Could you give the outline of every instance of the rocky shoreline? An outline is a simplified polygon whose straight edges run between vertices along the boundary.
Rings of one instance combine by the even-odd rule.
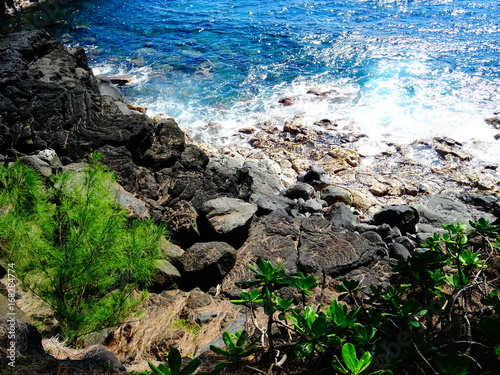
[[[259,123],[257,132],[243,130],[250,147],[193,144],[174,119],[166,115],[150,119],[137,108],[127,104],[119,90],[105,77],[94,77],[82,48],[69,48],[42,32],[22,32],[0,36],[0,163],[22,158],[46,176],[66,168],[76,168],[88,153],[98,151],[104,154],[104,163],[116,173],[121,185],[118,196],[133,216],[152,218],[167,225],[172,235],[163,248],[167,260],[162,261],[143,316],[111,330],[89,337],[88,345],[97,344],[114,354],[114,366],[117,370],[141,368],[149,358],[161,359],[164,352],[175,345],[185,353],[200,354],[226,330],[236,331],[248,325],[248,312],[231,304],[228,297],[239,294],[234,283],[249,276],[247,265],[259,257],[283,264],[289,273],[300,271],[317,275],[323,286],[310,300],[314,305],[335,297],[334,285],[344,278],[362,279],[365,285],[388,284],[396,255],[407,256],[442,224],[475,220],[483,216],[493,221],[500,217],[498,165],[481,165],[463,150],[460,143],[445,137],[417,141],[410,145],[391,145],[388,151],[366,158],[350,147],[362,135],[343,129],[328,119],[320,119],[312,126],[303,125],[299,116],[285,123],[282,129]],[[18,303],[28,322],[36,321],[38,313],[30,309],[29,296],[24,296]],[[416,151],[432,155],[433,164],[418,163],[413,156]],[[46,354],[41,345],[27,345],[25,355]],[[35,334],[28,341],[40,342],[41,338]]]

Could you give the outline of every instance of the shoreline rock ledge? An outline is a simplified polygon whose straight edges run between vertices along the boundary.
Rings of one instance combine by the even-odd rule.
[[[234,331],[247,327],[248,313],[230,304],[228,297],[239,294],[234,282],[249,277],[247,265],[260,257],[277,263],[282,262],[287,271],[315,274],[322,282],[322,290],[309,298],[313,304],[335,297],[334,285],[344,278],[362,279],[365,285],[388,284],[396,255],[407,256],[444,222],[469,220],[484,216],[494,220],[500,216],[500,205],[497,182],[489,191],[479,191],[466,184],[455,183],[458,195],[430,194],[428,189],[400,190],[401,194],[372,194],[367,186],[376,179],[374,173],[356,163],[332,175],[324,166],[309,165],[304,160],[274,157],[285,150],[273,152],[192,144],[173,118],[166,116],[153,119],[129,109],[122,97],[105,78],[96,79],[80,47],[67,47],[47,34],[39,31],[0,35],[0,163],[19,158],[36,167],[45,176],[67,168],[77,168],[87,154],[96,151],[104,154],[104,163],[116,173],[122,187],[117,189],[130,212],[139,217],[148,216],[167,225],[173,235],[163,248],[168,260],[159,262],[159,277],[145,306],[143,318],[125,323],[113,330],[89,337],[87,345],[104,344],[113,354],[113,365],[118,373],[123,369],[118,361],[137,371],[150,358],[162,358],[164,352],[174,346],[182,347],[184,353],[200,354],[226,330]],[[175,322],[200,328],[195,338]],[[38,312],[26,310],[27,320]]]

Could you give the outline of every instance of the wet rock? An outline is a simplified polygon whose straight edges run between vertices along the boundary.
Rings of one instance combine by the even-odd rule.
[[[126,85],[126,84],[131,82],[134,80],[134,76],[129,74],[124,74],[120,75],[108,75],[107,77],[110,81],[112,83],[121,86]]]
[[[294,102],[292,98],[290,97],[285,97],[278,100],[278,102],[284,106],[290,106],[294,104]]]
[[[499,199],[498,197],[491,195],[487,194],[475,193],[466,193],[462,195],[461,194],[460,198],[464,203],[483,208],[487,212],[491,211],[494,205]]]
[[[414,233],[416,224],[419,222],[419,213],[416,209],[409,206],[401,205],[394,205],[385,208],[377,213],[373,216],[373,220],[376,225],[380,225],[385,223],[391,225],[389,226],[398,227],[403,234],[410,232],[410,233]]]
[[[238,129],[238,132],[244,134],[253,134],[257,131],[256,130],[255,128],[245,127],[247,128],[242,128]]]
[[[371,186],[369,189],[370,192],[375,196],[380,197],[388,195],[390,192],[390,186],[386,184],[376,183],[377,184]]]
[[[434,150],[440,155],[444,157],[451,156],[458,158],[460,160],[470,160],[471,156],[462,151],[458,149],[455,149],[445,144],[438,143],[433,145]]]
[[[111,97],[114,101],[118,101],[123,102],[124,98],[122,93],[111,81],[109,77],[103,75],[99,75],[95,77],[99,86],[99,91],[103,96],[107,96]]]
[[[302,123],[303,117],[299,115],[297,115],[290,121],[286,121],[284,125],[283,131],[288,132],[292,134],[297,134],[299,133],[306,134],[310,132],[310,130],[307,126]]]
[[[496,116],[489,118],[485,120],[486,123],[490,125],[495,129],[500,130],[500,116]]]
[[[356,167],[360,165],[361,161],[359,154],[356,151],[345,148],[343,148],[334,146],[329,148],[328,154],[333,157],[336,158],[343,160],[348,163],[351,167]]]

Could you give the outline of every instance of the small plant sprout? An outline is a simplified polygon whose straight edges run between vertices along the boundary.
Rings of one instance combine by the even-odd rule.
[[[193,359],[182,369],[182,359],[179,350],[174,347],[169,353],[167,357],[166,356],[167,362],[166,364],[160,364],[157,368],[153,363],[149,361],[148,363],[154,374],[163,375],[190,375],[194,373],[202,361],[198,358]]]
[[[373,357],[370,352],[364,352],[358,360],[357,356],[356,349],[354,345],[350,343],[345,343],[342,347],[341,353],[342,361],[336,356],[334,356],[332,364],[333,364],[334,369],[342,374],[354,375],[358,375],[364,372],[370,365],[372,361]],[[387,370],[380,370],[375,372],[371,372],[370,375],[392,375],[392,372]]]
[[[222,338],[226,346],[226,349],[211,345],[210,348],[212,351],[225,357],[228,363],[234,363],[259,351],[260,347],[254,345],[260,340],[259,336],[251,340],[248,333],[246,330],[241,330],[233,334],[227,331],[223,333]]]

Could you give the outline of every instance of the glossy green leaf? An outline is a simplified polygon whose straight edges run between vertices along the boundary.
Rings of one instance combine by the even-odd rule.
[[[201,362],[200,358],[197,357],[193,359],[181,370],[179,375],[191,375],[199,366]]]
[[[174,348],[170,350],[170,351],[167,358],[168,364],[172,375],[178,375],[182,364],[182,360],[181,355],[178,349]]]
[[[350,343],[345,343],[347,344],[344,344],[341,351],[342,357],[343,360],[346,366],[352,373],[356,373],[356,371],[358,367],[358,362],[356,352],[354,345]]]

